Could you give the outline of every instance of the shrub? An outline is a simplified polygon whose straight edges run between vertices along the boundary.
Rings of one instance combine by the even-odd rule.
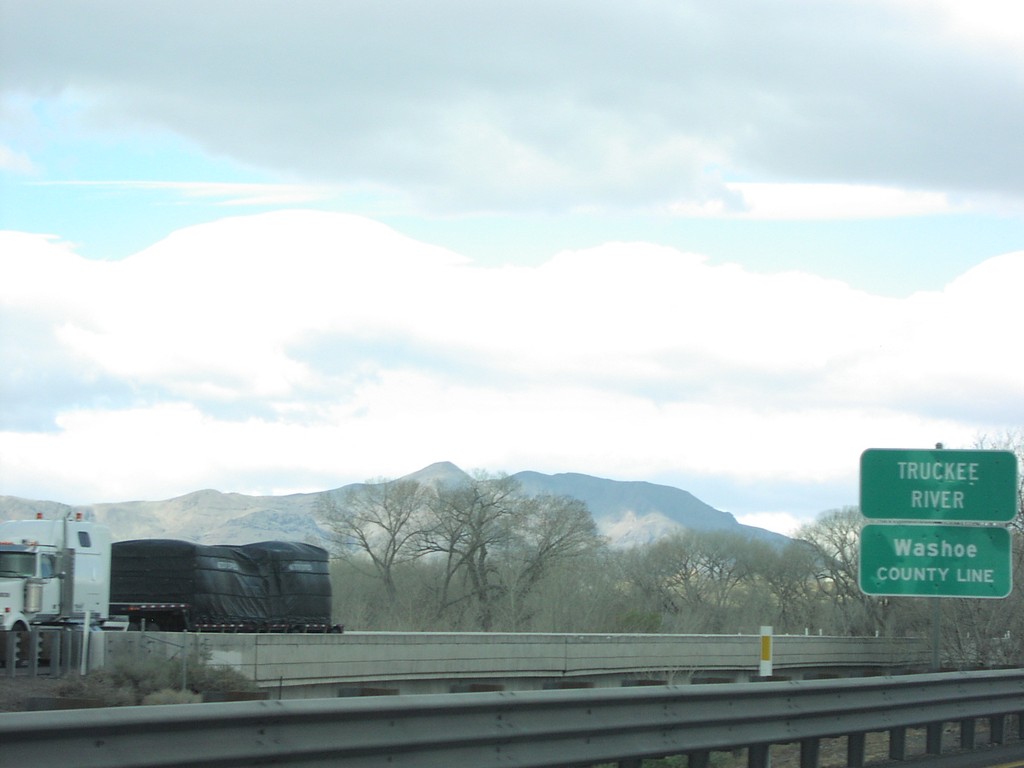
[[[164,689],[146,695],[142,699],[141,704],[146,705],[179,704],[196,703],[202,701],[202,695],[190,691],[186,691],[170,689]]]
[[[184,703],[200,701],[199,691],[257,691],[255,683],[233,668],[209,665],[205,657],[193,651],[187,658],[184,668],[180,659],[151,655],[144,655],[117,659],[104,668],[94,671],[83,677],[67,681],[59,690],[60,696],[99,699],[107,706],[119,706],[155,703]]]

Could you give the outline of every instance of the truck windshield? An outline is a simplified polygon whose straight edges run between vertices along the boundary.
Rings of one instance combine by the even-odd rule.
[[[31,577],[35,576],[35,554],[24,552],[4,552],[0,551],[0,576],[8,576]]]

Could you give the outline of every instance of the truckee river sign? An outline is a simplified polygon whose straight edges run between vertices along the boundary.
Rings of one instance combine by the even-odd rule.
[[[1015,517],[1017,510],[1017,460],[1014,452],[997,450],[914,450],[868,449],[861,455],[861,513],[869,519],[886,520],[953,521],[972,522],[1009,522]]]

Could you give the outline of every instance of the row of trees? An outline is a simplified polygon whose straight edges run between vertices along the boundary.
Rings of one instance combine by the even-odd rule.
[[[462,483],[430,485],[408,480],[380,480],[321,497],[320,514],[334,534],[338,558],[334,565],[336,614],[348,626],[366,629],[472,631],[748,633],[767,623],[781,633],[817,633],[849,635],[930,636],[938,615],[946,661],[959,666],[1020,662],[1017,638],[1024,637],[1024,544],[1014,535],[1014,590],[1006,600],[972,600],[869,597],[861,592],[858,580],[859,533],[864,520],[855,506],[825,512],[782,545],[729,531],[683,531],[653,542],[628,548],[612,548],[600,536],[585,504],[569,497],[524,495],[510,477],[479,474]]]
[[[335,571],[340,616],[350,625],[378,629],[732,633],[770,622],[784,632],[823,627],[831,632],[854,633],[869,631],[877,624],[878,605],[860,595],[856,586],[856,510],[834,511],[784,546],[728,531],[682,531],[646,545],[621,550],[607,546],[584,503],[564,496],[526,496],[511,477],[480,474],[461,483],[431,485],[409,480],[377,480],[321,497],[319,514],[332,532],[338,556]]]
[[[513,478],[480,474],[461,483],[426,485],[413,480],[375,481],[348,489],[340,498],[328,493],[320,499],[320,516],[332,531],[340,558],[346,564],[339,590],[342,594],[354,594],[353,585],[369,571],[379,587],[379,594],[360,590],[373,602],[360,612],[374,626],[415,625],[419,628],[472,628],[486,631],[500,627],[526,620],[528,598],[551,573],[599,555],[605,545],[585,504],[565,496],[524,496]]]

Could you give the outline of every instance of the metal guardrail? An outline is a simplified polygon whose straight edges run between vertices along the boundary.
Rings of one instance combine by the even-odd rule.
[[[886,729],[895,737],[906,727],[993,717],[993,738],[1001,741],[1006,714],[1024,712],[1024,671],[1006,671],[934,674],[887,678],[508,693],[447,694],[347,699],[292,700],[160,706],[6,714],[0,717],[0,752],[6,765],[41,765],[62,754],[80,768],[289,765],[294,766],[471,766],[535,767],[601,764],[638,765],[639,758],[688,754],[691,766],[706,765],[710,751],[749,747],[750,766],[768,766],[770,744],[800,742],[803,765],[817,766],[817,743],[822,738],[850,734],[850,763],[862,765],[862,734]]]

